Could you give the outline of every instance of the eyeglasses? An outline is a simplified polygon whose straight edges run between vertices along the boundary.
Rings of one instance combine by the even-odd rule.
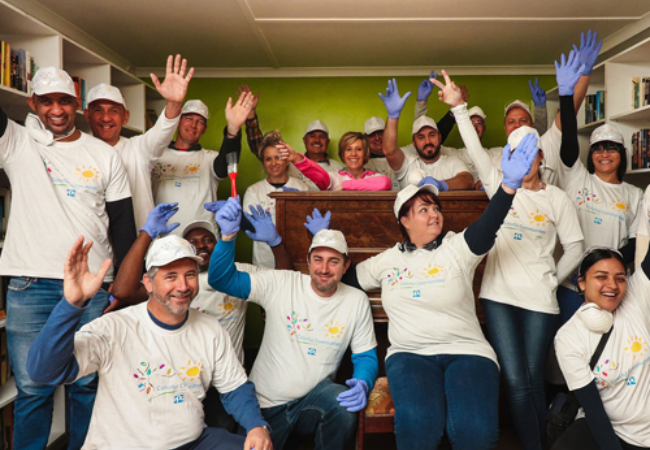
[[[619,148],[615,147],[600,147],[595,149],[594,149],[592,153],[597,155],[601,155],[605,153],[606,152],[609,154],[617,153],[621,153],[620,152]]]

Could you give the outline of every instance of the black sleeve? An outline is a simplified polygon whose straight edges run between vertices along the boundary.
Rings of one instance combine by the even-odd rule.
[[[480,217],[480,218],[466,229],[464,237],[471,251],[477,255],[482,255],[488,252],[494,244],[497,232],[501,226],[510,209],[514,196],[505,192],[501,185]]]
[[[0,106],[0,136],[1,138],[4,134],[6,130],[8,123],[8,118],[6,114]]]
[[[619,251],[623,256],[625,263],[628,264],[634,262],[635,258],[636,242],[636,238],[630,238],[627,244],[620,248],[619,247]]]
[[[356,268],[357,263],[351,261],[350,266],[344,274],[341,280],[341,282],[345,284],[363,291],[363,288],[360,286],[357,275]]]
[[[114,273],[118,272],[119,266],[133,244],[136,238],[134,214],[133,206],[131,197],[113,202],[106,202],[106,209],[109,219],[109,233],[113,248],[114,257],[113,262],[115,268]]]
[[[227,169],[227,164],[226,155],[229,153],[236,152],[238,156],[238,162],[241,155],[241,131],[233,138],[229,137],[227,133],[227,127],[225,127],[223,134],[224,134],[222,144],[218,155],[213,164],[213,169],[218,178],[221,179],[227,178],[228,174]]]
[[[572,391],[585,411],[585,416],[591,432],[601,450],[622,450],[618,438],[606,413],[601,399],[595,384],[591,383],[580,389]]]
[[[446,139],[453,129],[456,123],[454,115],[449,111],[437,122],[438,130],[441,136],[441,146]]]
[[[577,120],[572,95],[560,96],[560,116],[562,131],[560,154],[563,164],[568,167],[573,167],[579,157],[579,146],[577,128]]]
[[[647,251],[646,255],[643,260],[641,264],[641,267],[646,276],[650,279],[650,251]]]

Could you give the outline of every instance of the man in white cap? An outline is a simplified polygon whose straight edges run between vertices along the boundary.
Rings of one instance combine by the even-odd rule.
[[[189,242],[177,236],[171,235],[154,241],[148,252],[143,282],[150,296],[147,302],[103,316],[75,332],[88,301],[97,291],[110,264],[109,259],[103,263],[96,274],[89,271],[86,258],[92,242],[83,246],[83,236],[76,240],[66,260],[62,296],[31,349],[28,362],[28,370],[31,377],[43,383],[57,384],[69,383],[86,374],[99,373],[98,394],[84,448],[120,449],[135,448],[174,448],[210,450],[272,450],[270,431],[260,412],[253,384],[248,380],[226,333],[215,318],[191,309],[190,304],[198,292],[198,265],[202,260]],[[234,416],[247,432],[246,438],[230,433],[222,428],[205,428],[202,401],[210,385],[217,389],[226,410]]]
[[[426,116],[422,116],[414,121],[412,131],[412,142],[417,152],[417,156],[406,154],[398,147],[398,125],[401,112],[410,92],[403,97],[399,96],[395,79],[389,81],[386,96],[380,95],[386,106],[388,114],[387,126],[384,135],[384,153],[402,188],[410,184],[417,184],[426,176],[434,180],[429,182],[435,185],[440,191],[473,189],[474,183],[473,178],[465,164],[459,158],[440,154],[441,136],[434,120]]]
[[[180,207],[176,218],[182,225],[175,233],[179,234],[186,225],[196,220],[210,220],[212,214],[203,208],[205,203],[216,201],[219,180],[227,178],[228,174],[226,157],[227,153],[236,153],[238,160],[241,149],[241,128],[252,106],[253,96],[250,92],[240,96],[234,107],[230,97],[227,103],[225,113],[227,125],[224,129],[220,152],[202,148],[199,140],[205,132],[210,114],[207,106],[201,100],[188,100],[182,108],[176,140],[172,142],[157,162],[151,176],[155,204],[163,203],[178,202]]]
[[[341,450],[354,435],[356,427],[356,412],[365,408],[368,396],[377,375],[376,345],[369,302],[364,292],[339,283],[350,263],[347,254],[347,244],[342,233],[336,230],[322,230],[314,236],[307,259],[309,275],[291,271],[266,271],[249,274],[237,270],[234,261],[235,240],[241,218],[241,207],[237,200],[231,198],[216,214],[216,220],[221,229],[221,237],[212,256],[209,272],[209,283],[220,292],[259,303],[266,311],[267,317],[262,344],[251,373],[263,414],[271,426],[273,443],[276,450],[283,450],[290,433],[307,434],[316,433],[315,450]],[[354,369],[353,378],[347,381],[348,389],[331,381],[349,344],[351,346]]]
[[[182,106],[194,69],[187,70],[187,61],[177,54],[175,58],[170,55],[167,60],[166,75],[162,84],[154,74],[150,74],[157,90],[167,102],[163,111],[153,127],[142,135],[130,138],[121,137],[122,128],[128,123],[130,114],[119,88],[103,83],[92,88],[88,93],[88,105],[84,115],[89,124],[95,137],[114,147],[120,156],[127,173],[134,203],[135,221],[137,229],[143,226],[149,212],[154,208],[154,203],[151,185],[151,172],[157,160],[163,153],[172,139],[178,124]]]
[[[78,102],[73,81],[67,73],[52,66],[39,69],[33,79],[33,95],[27,101],[34,114],[29,114],[24,128],[9,119],[0,109],[0,159],[12,185],[12,205],[0,266],[0,275],[11,277],[7,297],[7,331],[9,355],[18,391],[14,407],[14,448],[45,448],[50,433],[54,387],[35,382],[27,375],[26,362],[29,348],[60,298],[64,275],[61,264],[72,245],[80,234],[96,243],[87,255],[90,267],[95,271],[105,259],[112,258],[117,268],[135,239],[135,227],[129,183],[118,154],[108,144],[75,129],[75,119]],[[80,448],[86,434],[96,391],[96,375],[89,375],[67,388],[68,421],[67,426],[70,448]],[[105,273],[103,286],[93,297],[80,323],[85,323],[99,317],[108,304],[108,284],[113,281],[114,270],[112,265]]]
[[[368,138],[370,145],[370,159],[365,165],[366,169],[371,170],[391,178],[392,186],[392,190],[399,190],[399,184],[393,170],[390,167],[383,152],[383,137],[385,126],[385,122],[381,117],[373,116],[365,121],[364,126],[364,133]]]

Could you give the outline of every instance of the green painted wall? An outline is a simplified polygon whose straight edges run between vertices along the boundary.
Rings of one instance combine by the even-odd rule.
[[[337,159],[338,138],[347,131],[362,131],[364,122],[371,115],[386,117],[385,108],[377,93],[386,91],[387,77],[357,77],[350,78],[231,79],[218,79],[196,78],[191,82],[187,99],[199,98],[207,104],[211,112],[208,128],[201,142],[205,148],[219,149],[225,124],[224,109],[229,96],[236,102],[237,87],[244,83],[248,84],[254,93],[261,93],[257,110],[263,132],[278,128],[282,133],[285,141],[300,151],[304,150],[302,139],[307,123],[318,118],[329,126],[331,141],[328,154]],[[467,85],[470,93],[469,106],[479,105],[487,116],[487,128],[483,142],[486,147],[504,145],[503,116],[504,107],[514,99],[531,100],[527,76],[460,76],[452,79],[458,84]],[[412,94],[404,109],[400,126],[399,143],[406,146],[411,139],[410,132],[418,84],[424,78],[414,77],[398,77],[397,81],[401,95],[410,90]],[[238,189],[241,197],[248,186],[264,178],[265,174],[259,161],[253,156],[244,139],[238,178]],[[257,347],[261,339],[262,322],[259,309],[253,304],[249,310],[245,347]],[[242,234],[237,241],[237,261],[251,262],[252,242]],[[438,101],[436,88],[430,98],[429,115],[437,120],[448,110],[448,106]],[[444,144],[453,147],[464,147],[458,133],[456,129]],[[556,85],[555,76],[540,76],[539,83],[542,88],[548,89]],[[219,198],[226,198],[230,193],[229,182],[222,182],[219,189]]]

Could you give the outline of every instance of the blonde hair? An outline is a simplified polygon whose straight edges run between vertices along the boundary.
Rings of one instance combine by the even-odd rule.
[[[279,130],[273,130],[264,134],[264,135],[258,150],[258,158],[263,161],[264,153],[266,148],[278,145],[282,140],[281,134]]]
[[[370,146],[368,137],[364,134],[360,132],[348,132],[343,135],[339,141],[339,146],[338,153],[340,160],[344,162],[344,156],[346,148],[354,142],[360,140],[362,143],[364,153],[364,157],[363,161],[365,165],[369,161],[370,155]]]

